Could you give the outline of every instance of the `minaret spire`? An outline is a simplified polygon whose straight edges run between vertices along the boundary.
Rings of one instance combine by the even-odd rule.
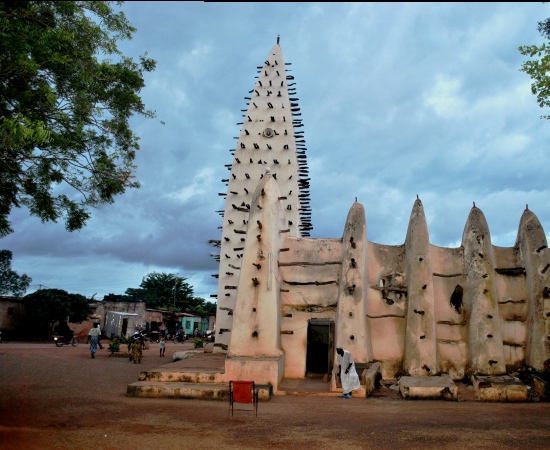
[[[270,51],[263,66],[258,67],[258,80],[246,99],[248,107],[243,117],[242,127],[236,148],[230,150],[234,157],[232,164],[226,166],[230,171],[229,177],[221,181],[227,183],[227,192],[219,195],[225,197],[225,207],[223,211],[218,211],[223,218],[222,237],[220,241],[214,241],[220,246],[217,302],[216,335],[215,351],[227,351],[230,340],[234,308],[252,205],[252,196],[257,186],[266,177],[266,168],[270,166],[270,175],[277,184],[281,193],[279,200],[285,213],[285,227],[293,237],[308,236],[312,228],[309,201],[309,183],[305,143],[303,132],[294,130],[303,126],[294,87],[294,77],[286,74],[286,66],[277,36],[277,43]]]

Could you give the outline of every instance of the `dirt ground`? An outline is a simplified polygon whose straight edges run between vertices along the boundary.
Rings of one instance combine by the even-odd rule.
[[[395,395],[379,395],[365,399],[353,398],[349,400],[332,397],[276,396],[269,402],[260,402],[257,420],[248,412],[235,412],[235,417],[228,419],[228,403],[219,401],[130,398],[126,396],[127,385],[138,380],[139,371],[152,369],[170,361],[171,354],[189,344],[168,344],[166,358],[159,358],[156,346],[144,351],[144,358],[141,365],[130,363],[127,358],[111,357],[106,349],[98,351],[97,358],[91,359],[87,346],[57,348],[52,344],[0,343],[0,449],[159,449],[283,449],[456,448],[494,449],[511,448],[550,448],[550,402],[535,402],[511,404],[497,403],[404,400]]]

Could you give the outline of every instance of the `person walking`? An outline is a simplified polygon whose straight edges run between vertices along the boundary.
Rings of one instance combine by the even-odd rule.
[[[134,364],[138,363],[141,364],[142,352],[144,345],[144,341],[143,337],[139,331],[135,331],[134,335],[132,339],[132,353]]]
[[[159,347],[159,352],[160,352],[159,356],[161,357],[165,356],[165,352],[166,342],[164,336],[160,336]]]
[[[339,397],[349,399],[352,397],[352,391],[360,388],[360,382],[351,353],[339,346],[336,350],[338,357],[339,370],[338,375],[341,381],[343,394]]]
[[[99,330],[98,339],[98,343],[99,349],[103,349],[103,345],[102,345],[100,340],[101,338],[101,330],[99,322],[97,325],[98,332]]]
[[[95,354],[97,350],[99,339],[100,331],[98,327],[94,327],[92,328],[91,328],[88,334],[87,341],[87,345],[88,343],[90,344],[90,348],[91,358],[95,358]]]

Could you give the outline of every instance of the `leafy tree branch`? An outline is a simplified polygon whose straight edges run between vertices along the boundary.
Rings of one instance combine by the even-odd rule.
[[[528,74],[533,81],[531,85],[531,91],[537,98],[537,102],[541,108],[550,106],[550,41],[539,46],[535,45],[530,45],[520,46],[519,50],[521,54],[530,58],[522,64],[520,70]],[[545,20],[538,22],[538,30],[540,34],[548,40],[550,40],[550,18]],[[544,115],[540,118],[550,119],[550,115]]]
[[[114,198],[130,188],[138,188],[133,161],[139,148],[139,139],[129,127],[129,118],[135,114],[153,118],[155,113],[146,109],[139,94],[144,85],[144,73],[154,71],[156,63],[145,54],[135,61],[120,52],[116,44],[122,39],[131,39],[136,30],[127,20],[123,12],[116,12],[109,1],[8,1],[0,3],[0,237],[14,231],[8,217],[13,207],[27,207],[30,213],[45,221],[64,219],[66,228],[71,231],[82,228],[90,216],[90,207],[114,202]]]

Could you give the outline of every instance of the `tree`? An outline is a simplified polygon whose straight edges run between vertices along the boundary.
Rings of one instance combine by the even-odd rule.
[[[139,94],[144,85],[143,73],[154,71],[156,62],[144,55],[136,62],[122,54],[117,47],[118,40],[130,39],[135,31],[122,12],[115,12],[108,1],[17,1],[0,2],[0,237],[13,232],[8,216],[13,207],[27,207],[30,213],[45,222],[64,218],[67,231],[81,230],[90,216],[89,208],[114,201],[115,196],[124,193],[127,188],[139,188],[139,183],[134,178],[134,161],[139,139],[130,128],[129,119],[134,113],[153,118],[154,113],[145,109]],[[116,59],[99,59],[103,56]]]
[[[532,79],[531,90],[533,94],[537,96],[537,102],[541,108],[550,106],[550,43],[544,43],[540,46],[533,45],[527,46],[520,46],[519,50],[522,55],[527,56],[531,59],[523,63],[520,70],[528,74]],[[550,39],[550,18],[538,23],[538,30],[541,35],[547,39]],[[540,118],[550,119],[550,115],[545,115]]]
[[[11,263],[13,255],[11,251],[7,250],[0,250],[0,295],[11,295],[19,297],[25,293],[32,281],[30,277],[25,274],[21,275],[21,276],[11,269]]]
[[[211,315],[216,315],[216,303],[211,302],[207,301],[203,298],[195,297],[195,306],[188,309],[186,312],[191,313],[197,315],[201,317],[207,317]]]
[[[79,294],[71,294],[66,291],[59,289],[42,289],[27,295],[23,298],[29,320],[37,326],[37,330],[40,335],[46,335],[50,336],[52,334],[54,325],[58,322],[64,321],[68,317],[70,322],[75,323],[82,323],[92,312],[88,299],[84,296]]]
[[[105,300],[120,301],[145,301],[147,307],[152,308],[167,309],[175,311],[181,311],[196,314],[202,317],[215,314],[216,310],[216,304],[199,297],[194,297],[194,291],[192,286],[186,282],[186,278],[174,274],[160,273],[153,272],[144,277],[139,288],[128,288],[125,293],[125,296],[110,294],[103,299]]]
[[[117,302],[133,302],[140,301],[135,298],[122,294],[124,295],[110,293],[106,295],[105,295],[103,299],[103,301]]]
[[[154,308],[170,308],[184,311],[195,305],[193,287],[185,281],[186,278],[171,274],[152,272],[143,278],[139,288],[128,288],[125,293],[134,299],[145,301],[147,307]]]

